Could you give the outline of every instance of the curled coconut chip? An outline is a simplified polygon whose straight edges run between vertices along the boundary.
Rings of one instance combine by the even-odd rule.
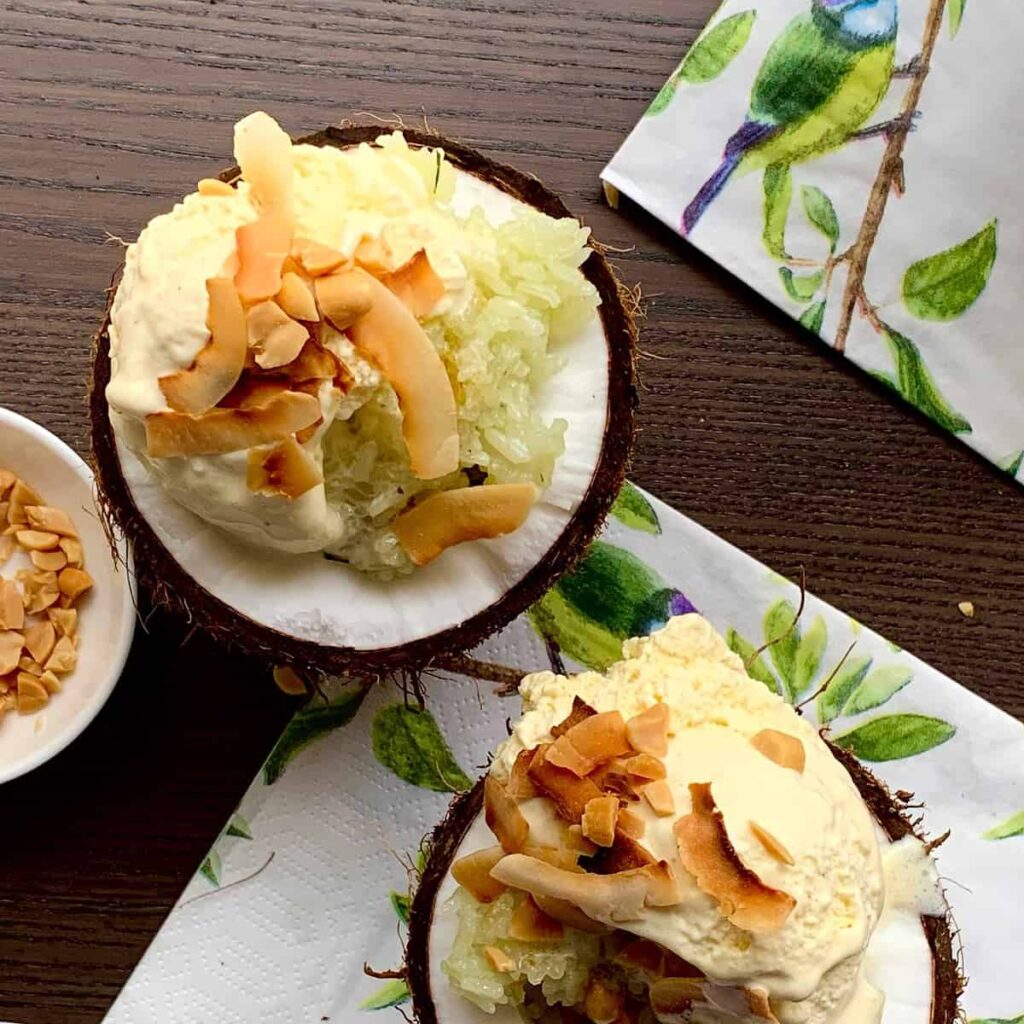
[[[569,770],[580,777],[588,775],[601,765],[620,755],[630,752],[631,747],[626,735],[626,724],[620,712],[616,710],[598,714],[588,715],[557,738],[547,752],[547,758],[550,763]]]
[[[693,875],[699,888],[718,901],[721,912],[736,926],[754,932],[769,932],[781,928],[795,907],[793,896],[766,886],[757,875],[741,862],[727,835],[723,817],[716,806],[709,783],[693,783],[689,786],[693,807],[692,811],[677,820],[674,829],[683,866]]]
[[[289,316],[275,301],[268,299],[255,304],[247,310],[246,317],[249,347],[253,351],[256,364],[263,369],[272,369],[289,364],[297,358],[309,337],[307,328]]]
[[[580,778],[569,771],[547,762],[546,755],[550,745],[542,744],[537,748],[531,761],[528,773],[530,779],[541,793],[553,801],[561,817],[571,824],[580,824],[588,802],[603,795],[597,785],[590,778]]]
[[[456,882],[464,888],[479,902],[490,903],[507,891],[507,886],[494,879],[491,875],[492,868],[506,855],[506,851],[499,845],[475,851],[453,863],[451,869],[452,875]]]
[[[486,823],[507,853],[513,853],[523,849],[529,839],[529,825],[514,799],[509,794],[504,784],[492,775],[487,775],[484,785],[484,810]]]
[[[551,734],[553,738],[557,739],[587,718],[598,713],[578,696],[574,696],[570,712],[562,722],[552,727]]]
[[[449,547],[468,541],[500,537],[518,529],[525,521],[538,496],[538,489],[532,484],[513,484],[475,486],[433,492],[393,520],[392,529],[404,549],[414,563],[421,566],[429,563]]]
[[[152,457],[163,457],[220,454],[247,449],[260,445],[278,441],[314,423],[321,415],[320,404],[314,397],[301,393],[285,392],[274,397],[264,404],[246,409],[214,409],[199,416],[173,412],[154,413],[146,417],[147,450]]]

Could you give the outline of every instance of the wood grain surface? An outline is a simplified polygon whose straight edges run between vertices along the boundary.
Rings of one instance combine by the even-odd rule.
[[[86,437],[84,391],[89,345],[119,253],[110,235],[128,239],[203,177],[230,163],[230,124],[260,106],[298,135],[366,112],[421,121],[545,179],[608,245],[621,247],[620,270],[648,296],[640,438],[631,477],[676,507],[786,575],[805,565],[812,590],[1017,716],[1024,715],[1018,640],[1024,630],[1024,571],[1017,519],[1024,511],[1021,489],[832,354],[747,289],[634,208],[612,213],[602,203],[596,176],[711,13],[716,0],[594,0],[586,4],[538,0],[367,0],[332,4],[307,0],[165,0],[159,4],[66,0],[0,0],[0,403],[35,418],[84,452]],[[256,770],[292,706],[270,683],[267,667],[225,653],[181,624],[155,614],[139,634],[127,673],[107,708],[82,739],[44,768],[0,790],[0,1019],[27,1024],[98,1022]],[[967,621],[955,605],[972,599],[977,618]]]

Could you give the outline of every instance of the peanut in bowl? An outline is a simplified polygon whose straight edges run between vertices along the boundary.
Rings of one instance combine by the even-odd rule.
[[[124,667],[134,631],[135,610],[129,583],[130,563],[126,550],[118,550],[116,559],[95,506],[92,474],[87,465],[65,444],[43,428],[16,413],[0,407],[0,505],[5,505],[0,532],[0,583],[4,620],[0,635],[4,660],[2,679],[0,726],[0,784],[27,773],[59,753],[86,728],[107,700]]]

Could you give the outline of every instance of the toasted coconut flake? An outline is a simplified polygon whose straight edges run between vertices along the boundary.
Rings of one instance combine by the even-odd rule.
[[[611,980],[593,972],[588,980],[585,992],[583,1007],[585,1015],[592,1024],[615,1024],[621,1022],[625,1008],[625,997],[617,985],[613,984]]]
[[[660,780],[666,778],[666,771],[664,763],[659,759],[648,754],[637,754],[625,760],[624,767],[628,775],[642,786],[647,781]]]
[[[607,762],[631,749],[625,733],[625,723],[620,711],[612,711],[587,716],[556,739],[548,754],[549,761],[582,777],[591,773],[600,765]]]
[[[17,706],[20,714],[27,714],[35,712],[45,706],[49,700],[49,693],[39,679],[29,673],[19,672],[17,678]]]
[[[682,1015],[688,1012],[695,1001],[703,1001],[703,980],[699,978],[663,978],[652,984],[649,993],[651,1007],[660,1020],[671,1019],[673,1015]]]
[[[458,468],[459,441],[456,423],[456,405],[451,383],[439,354],[417,321],[396,296],[382,284],[364,271],[357,269],[353,271],[367,283],[373,304],[369,311],[352,325],[350,333],[354,345],[377,365],[396,392],[403,415],[402,429],[413,473],[421,479],[436,479]]]
[[[213,196],[218,197],[235,195],[235,190],[227,183],[215,178],[204,178],[199,181],[197,185],[197,190],[200,195],[205,196]]]
[[[276,302],[288,315],[296,320],[311,322],[317,322],[321,319],[312,289],[299,274],[292,272],[285,272],[282,276],[281,288],[276,297]]]
[[[33,565],[41,571],[58,572],[67,566],[68,560],[66,554],[59,549],[52,551],[30,551],[30,558]]]
[[[613,874],[632,870],[656,863],[655,858],[634,839],[620,830],[616,834],[614,842],[609,849],[599,849],[590,862],[589,869],[599,874]]]
[[[560,737],[587,718],[598,713],[578,696],[574,696],[571,710],[568,716],[560,723],[551,729],[552,736],[556,739]]]
[[[580,931],[593,934],[608,934],[611,930],[608,926],[589,917],[573,904],[565,900],[534,894],[532,898],[540,909],[551,918],[570,928]]]
[[[53,651],[56,641],[56,631],[52,623],[48,620],[34,623],[26,628],[24,632],[24,645],[33,659],[41,665],[47,661]]]
[[[530,763],[533,757],[533,751],[524,749],[518,755],[512,766],[507,787],[509,796],[516,801],[523,801],[537,797],[539,792],[528,774]]]
[[[290,214],[293,198],[293,184],[292,141],[277,122],[263,111],[255,111],[238,121],[234,127],[234,154],[243,178],[249,184],[251,196],[262,209],[277,208]]]
[[[58,674],[65,674],[73,671],[77,663],[77,653],[72,638],[65,636],[58,639],[50,656],[44,666],[45,670]]]
[[[494,776],[489,774],[484,782],[484,801],[485,821],[505,851],[511,853],[522,850],[529,838],[529,825],[514,799],[509,795],[505,785]]]
[[[564,935],[564,926],[543,912],[528,894],[516,906],[509,924],[508,934],[511,939],[528,942],[548,942],[560,940]]]
[[[529,768],[529,776],[539,790],[553,801],[561,817],[571,824],[580,824],[588,802],[593,799],[602,795],[596,785],[588,778],[578,778],[570,772],[547,762],[546,755],[549,745],[543,745],[537,748]]]
[[[515,968],[515,962],[509,955],[499,948],[494,946],[484,946],[484,952],[485,956],[493,969],[500,973],[509,973]]]
[[[314,284],[317,303],[324,317],[339,330],[346,330],[358,320],[369,312],[374,302],[374,293],[368,282],[373,279],[356,268],[346,268],[334,273],[316,278]]]
[[[291,249],[291,256],[310,277],[318,277],[330,273],[346,263],[346,259],[343,254],[331,248],[316,242],[302,238],[294,238]]]
[[[594,919],[635,920],[643,908],[647,890],[647,880],[638,874],[601,876],[565,871],[520,853],[506,857],[495,866],[491,876],[513,888],[570,902]]]
[[[309,336],[307,328],[293,319],[275,301],[268,300],[257,303],[248,309],[246,316],[249,347],[254,351],[256,364],[263,369],[272,369],[286,365],[298,357]]]
[[[69,515],[61,509],[43,505],[35,506],[24,506],[29,524],[34,530],[52,533],[62,536],[77,538],[78,534]]]
[[[75,567],[81,567],[84,559],[83,550],[80,540],[64,537],[59,541],[59,548],[66,554],[67,558],[68,564]]]
[[[15,535],[18,544],[27,551],[49,551],[58,547],[60,538],[57,534],[49,532],[29,529],[27,530],[19,530]]]
[[[67,567],[58,574],[58,586],[61,594],[67,597],[73,602],[78,600],[82,594],[92,587],[94,582],[90,574],[82,568]]]
[[[507,886],[491,878],[491,869],[507,854],[499,844],[491,847],[476,851],[452,863],[451,872],[454,880],[465,889],[480,903],[490,903],[507,891]]]
[[[643,818],[640,817],[628,808],[624,807],[619,811],[618,826],[619,830],[627,836],[633,839],[643,839],[646,829],[646,825]]]
[[[268,209],[263,212],[253,221],[240,226],[236,230],[236,242],[239,266],[233,280],[235,288],[243,302],[252,303],[270,299],[280,291],[282,280],[282,264],[289,251],[291,239],[292,225],[290,217],[280,210]]]
[[[309,381],[334,380],[336,385],[344,391],[350,385],[350,378],[344,366],[334,354],[310,338],[304,345],[297,358],[290,363],[277,369],[274,375],[281,375],[286,379],[297,383]]]
[[[806,759],[806,752],[802,741],[796,737],[773,729],[763,729],[750,738],[750,742],[761,754],[782,767],[792,769],[801,774],[804,770]]]
[[[290,436],[272,446],[253,449],[248,453],[247,476],[247,486],[250,491],[296,499],[323,481],[322,473],[309,453]]]
[[[273,669],[273,678],[276,685],[281,691],[290,696],[304,696],[309,692],[305,681],[299,673],[289,666],[278,666]]]
[[[671,712],[667,704],[659,703],[631,718],[626,724],[626,735],[633,749],[642,754],[646,754],[658,758],[664,758],[668,751],[668,736],[671,718]]]
[[[68,636],[73,638],[76,634],[78,613],[76,609],[47,608],[46,615],[54,627],[58,636]]]
[[[658,817],[669,817],[675,813],[675,802],[670,785],[664,780],[655,780],[642,787],[641,792],[644,799]]]
[[[756,822],[751,819],[750,827],[753,834],[769,854],[781,863],[791,866],[795,865],[795,860],[783,844],[770,833]]]
[[[647,876],[649,883],[648,893],[646,902],[648,906],[659,907],[675,906],[681,902],[683,897],[683,888],[668,862],[664,861],[658,861],[641,869]]]
[[[382,236],[368,237],[364,236],[355,250],[355,261],[364,269],[380,279],[400,270],[401,268],[387,239]]]
[[[273,376],[246,372],[232,390],[220,403],[222,408],[254,409],[265,406],[274,399],[286,394],[292,389],[288,380],[279,378],[276,372]]]
[[[557,847],[537,845],[526,843],[520,852],[565,870],[574,871],[582,871],[578,863],[580,855],[578,851],[565,847]]]
[[[766,886],[757,875],[741,862],[727,835],[723,818],[715,803],[709,783],[692,783],[689,787],[694,810],[678,819],[674,829],[683,866],[693,875],[699,888],[718,901],[721,912],[736,926],[754,932],[768,932],[782,927],[796,903],[790,895]]]
[[[533,484],[498,484],[493,485],[458,488],[433,492],[393,520],[392,528],[400,543],[414,563],[421,566],[429,563],[449,547],[469,541],[499,537],[517,530],[525,521],[537,498],[538,490]]]
[[[194,414],[203,413],[217,405],[235,386],[244,369],[247,347],[247,331],[244,311],[232,280],[223,276],[207,279],[208,309],[206,323],[211,338],[197,355],[191,367],[160,377],[158,383],[167,403],[175,411]]]
[[[643,781],[629,775],[625,766],[625,758],[614,758],[609,762],[600,766],[592,773],[590,777],[602,792],[614,792],[624,799],[635,800],[639,798],[637,783]]]
[[[321,414],[320,404],[316,399],[306,394],[287,392],[254,409],[216,409],[197,417],[174,412],[150,414],[146,419],[147,446],[150,456],[157,457],[221,454],[245,449],[279,440],[313,423]]]
[[[0,676],[5,676],[17,670],[24,646],[24,638],[21,633],[16,630],[5,630],[0,632]]]
[[[0,630],[22,630],[24,623],[25,609],[21,594],[15,581],[0,578]]]
[[[614,844],[616,824],[619,812],[619,801],[614,795],[595,797],[587,803],[582,819],[582,834],[598,846],[610,848]]]
[[[434,270],[424,250],[420,250],[401,268],[383,278],[383,282],[402,302],[417,319],[421,319],[429,315],[445,295],[446,291],[444,283]]]

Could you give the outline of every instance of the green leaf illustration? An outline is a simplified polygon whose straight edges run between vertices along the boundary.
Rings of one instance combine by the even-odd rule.
[[[912,264],[905,273],[902,284],[902,296],[907,309],[921,320],[948,321],[960,316],[979,298],[987,283],[997,256],[997,222],[994,218],[982,230],[962,243]]]
[[[1024,835],[1024,811],[1020,811],[1010,817],[1000,824],[984,832],[981,837],[988,840],[999,840]],[[1024,1017],[1016,1019],[1024,1021]]]
[[[766,168],[763,177],[763,191],[764,195],[763,210],[764,223],[763,232],[763,242],[768,252],[773,258],[780,259],[789,258],[785,246],[785,233],[792,193],[792,179],[788,165],[775,164]]]
[[[623,639],[648,632],[652,624],[659,624],[666,619],[671,594],[658,575],[630,552],[603,541],[595,541],[575,569],[561,579],[530,609],[528,616],[535,629],[543,636],[558,644],[563,653],[591,669],[603,670],[620,658]]]
[[[856,689],[843,709],[845,715],[856,715],[879,706],[889,700],[892,696],[911,682],[912,674],[906,667],[898,665],[882,667],[872,671]]]
[[[1024,1014],[1011,1018],[978,1018],[970,1019],[968,1024],[1024,1024]]]
[[[910,339],[889,327],[885,332],[885,338],[896,362],[897,370],[895,380],[879,377],[891,386],[906,400],[947,430],[954,433],[971,433],[971,425],[965,418],[952,408],[939,391],[921,356],[917,347]]]
[[[831,200],[820,188],[813,186],[802,186],[801,194],[804,211],[810,223],[820,231],[830,243],[830,251],[834,253],[839,239],[840,233],[837,215]]]
[[[843,713],[852,695],[864,680],[872,664],[872,658],[851,656],[843,664],[832,678],[823,692],[818,696],[816,705],[819,722],[824,725],[831,721]]]
[[[799,323],[814,333],[819,334],[821,330],[826,310],[826,301],[819,301],[805,309],[799,318]]]
[[[684,58],[676,74],[678,78],[690,84],[706,83],[718,77],[746,45],[756,18],[756,11],[748,10],[728,17],[707,29],[698,39]]]
[[[950,37],[954,38],[957,34],[960,28],[966,4],[966,0],[949,0],[948,7],[948,25]]]
[[[627,480],[623,485],[610,511],[611,515],[626,526],[653,535],[660,534],[662,530],[656,512],[644,495]]]
[[[279,778],[290,761],[303,749],[318,739],[351,721],[358,711],[368,691],[366,686],[357,686],[333,698],[329,704],[309,704],[295,714],[284,731],[264,765],[263,774],[265,783],[270,786]]]
[[[779,273],[784,287],[789,297],[795,301],[804,302],[813,297],[820,287],[824,279],[824,271],[819,271],[805,275],[795,275],[789,267],[780,267]]]
[[[799,638],[793,669],[793,685],[794,697],[800,697],[807,691],[818,672],[823,654],[827,645],[827,627],[822,616],[817,616],[803,635]]]
[[[1013,477],[1017,476],[1024,461],[1024,448],[1013,453],[1002,460],[998,463],[999,467]]]
[[[780,685],[760,655],[756,659],[752,660],[755,650],[755,646],[741,636],[735,629],[729,628],[725,635],[727,646],[742,659],[747,668],[748,675],[761,682],[774,693],[781,694]]]
[[[208,855],[200,866],[199,873],[209,881],[214,887],[219,887],[221,883],[222,871],[222,864],[220,856],[215,849],[211,849]]]
[[[250,840],[253,838],[249,824],[242,815],[235,813],[230,820],[225,830],[226,835],[242,838]]]
[[[392,907],[399,918],[404,924],[409,924],[409,915],[411,907],[411,896],[407,893],[400,893],[393,890],[390,894],[390,900]]]
[[[375,993],[360,1003],[359,1008],[363,1010],[373,1011],[402,1005],[410,1000],[410,992],[405,979],[394,979],[389,981]]]
[[[918,714],[893,714],[873,719],[842,735],[834,738],[833,742],[865,761],[877,762],[907,758],[927,751],[948,741],[956,732],[955,727],[942,720]]]
[[[768,651],[772,661],[785,687],[785,693],[791,702],[795,696],[795,664],[800,641],[799,628],[794,624],[796,620],[796,608],[788,601],[783,599],[776,602],[767,610],[763,622],[764,641],[771,644]]]
[[[385,707],[377,712],[372,725],[372,747],[377,760],[401,779],[419,787],[439,792],[463,792],[473,784],[457,763],[430,711],[409,706],[403,703],[396,703]]]

